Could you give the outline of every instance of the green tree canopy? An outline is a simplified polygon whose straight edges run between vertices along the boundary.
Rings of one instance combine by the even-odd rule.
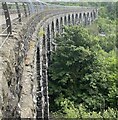
[[[103,48],[103,47],[105,43],[101,44],[100,43],[99,37],[92,36],[85,28],[79,26],[79,27],[75,26],[75,27],[70,26],[72,27],[65,27],[65,32],[60,36],[56,38],[57,46],[57,50],[53,53],[52,58],[52,63],[50,67],[50,76],[51,78],[49,82],[50,103],[52,108],[51,109],[55,111],[55,109],[61,109],[61,105],[60,104],[62,99],[66,98],[71,101],[73,101],[76,106],[77,106],[81,103],[89,110],[93,110],[98,111],[102,109],[102,108],[115,107],[116,105],[116,100],[115,98],[117,94],[117,89],[116,85],[117,81],[116,76],[116,61],[114,49],[106,50],[108,48]]]

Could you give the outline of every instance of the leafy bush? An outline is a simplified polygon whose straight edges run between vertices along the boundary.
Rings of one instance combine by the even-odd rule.
[[[56,118],[60,119],[65,118],[77,118],[81,119],[90,118],[100,118],[98,119],[102,118],[100,119],[104,118],[108,118],[111,119],[111,118],[115,120],[117,116],[117,113],[118,111],[113,109],[114,108],[109,108],[106,110],[102,110],[98,112],[93,111],[91,112],[92,111],[87,111],[85,107],[83,106],[85,105],[79,104],[79,106],[77,109],[74,105],[73,102],[72,102],[67,99],[63,99],[60,104],[61,104],[62,108],[62,110],[57,112],[53,113],[53,117]]]

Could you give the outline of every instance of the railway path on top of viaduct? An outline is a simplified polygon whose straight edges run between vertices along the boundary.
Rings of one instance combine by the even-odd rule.
[[[20,22],[16,20],[13,24],[13,18],[11,18],[11,30],[6,31],[5,34],[0,34],[1,41],[0,42],[0,118],[36,118],[49,119],[49,108],[48,85],[48,67],[50,63],[50,58],[51,52],[55,50],[55,42],[54,38],[55,38],[57,34],[60,34],[64,32],[63,27],[65,25],[69,26],[70,25],[78,25],[82,24],[84,26],[91,24],[97,19],[98,15],[98,9],[94,8],[90,8],[80,7],[77,8],[73,7],[66,7],[68,8],[60,7],[52,8],[45,9],[42,11],[34,12],[28,16],[22,17]]]

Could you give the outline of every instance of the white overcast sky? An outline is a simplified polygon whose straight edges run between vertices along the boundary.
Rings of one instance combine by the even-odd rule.
[[[61,1],[68,2],[117,2],[118,0],[43,0],[41,1],[50,2],[57,2]]]
[[[10,1],[8,2],[13,1],[37,1],[50,2],[62,2],[60,1],[65,2],[117,2],[118,0],[0,0],[0,2]]]

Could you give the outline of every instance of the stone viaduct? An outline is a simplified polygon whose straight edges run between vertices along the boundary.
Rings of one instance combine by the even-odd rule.
[[[28,17],[24,18],[22,22],[12,25],[12,34],[4,43],[0,49],[0,118],[40,118],[49,119],[49,108],[48,85],[48,67],[50,63],[50,56],[52,51],[54,51],[56,46],[54,38],[59,34],[64,33],[63,26],[76,25],[81,25],[85,26],[90,24],[97,19],[98,14],[98,10],[96,8],[74,7],[59,7],[57,8],[49,8],[40,12],[36,12]],[[3,41],[6,37],[2,37]]]

